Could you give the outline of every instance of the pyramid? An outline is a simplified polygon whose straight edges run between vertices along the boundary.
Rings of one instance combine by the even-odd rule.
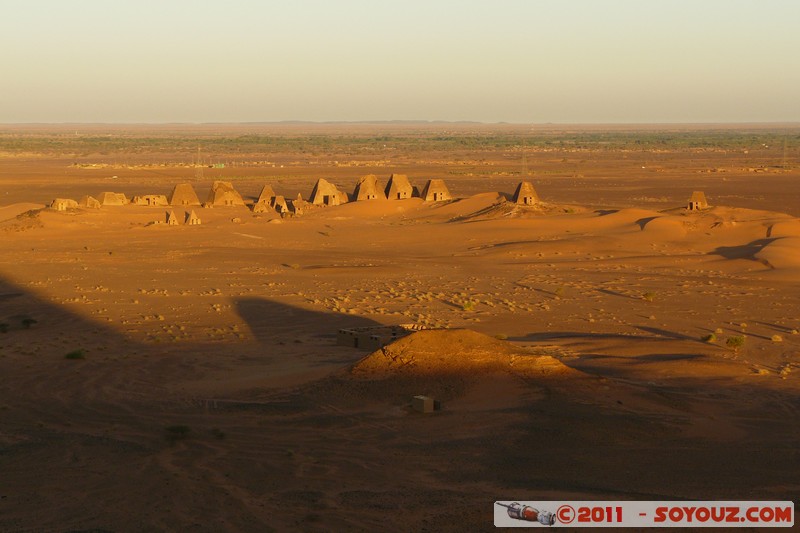
[[[166,212],[166,224],[169,225],[178,225],[179,223],[174,211],[170,210],[170,211]]]
[[[185,224],[192,225],[199,225],[201,224],[201,220],[196,214],[194,210],[190,210],[192,211],[186,213],[185,216]]]
[[[252,207],[252,212],[255,213],[264,213],[269,211],[272,210],[272,206],[268,203],[262,202],[256,202]]]
[[[413,195],[413,189],[406,175],[400,174],[392,174],[390,177],[385,190],[386,197],[391,200],[397,200],[411,198]]]
[[[694,191],[691,196],[687,206],[687,210],[696,210],[705,209],[709,206],[706,198],[704,192],[700,191]]]
[[[333,206],[348,202],[347,196],[336,188],[337,187],[324,179],[320,178],[315,185],[311,193],[310,202],[315,205],[322,205]]]
[[[273,203],[273,207],[276,211],[282,215],[289,213],[289,208],[287,202],[283,196],[276,196]]]
[[[270,204],[272,200],[276,195],[272,187],[268,184],[263,187],[259,196],[256,203],[261,203]]]
[[[198,197],[192,185],[188,183],[183,183],[181,184],[177,184],[174,188],[168,199],[169,205],[176,206],[199,206],[201,205]]]
[[[356,201],[382,199],[386,199],[385,194],[379,185],[377,176],[372,174],[361,177],[355,188],[353,196]]]
[[[423,200],[436,202],[441,201],[451,200],[452,197],[447,187],[442,179],[430,179],[426,184],[421,194]]]
[[[533,205],[539,202],[539,198],[532,184],[528,181],[519,182],[513,197],[513,201],[517,204],[526,205]]]
[[[234,188],[232,183],[223,181],[214,181],[206,202],[206,206],[245,206],[244,201],[239,193]]]

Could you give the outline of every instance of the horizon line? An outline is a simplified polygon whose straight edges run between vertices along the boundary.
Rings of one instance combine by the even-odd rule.
[[[783,125],[800,126],[800,121],[793,120],[781,121],[708,121],[688,122],[684,121],[598,122],[520,122],[498,121],[493,122],[469,120],[388,119],[384,120],[330,120],[326,121],[308,120],[250,121],[209,121],[205,122],[185,121],[176,121],[154,122],[96,121],[82,122],[78,121],[50,122],[35,121],[27,122],[0,122],[0,126],[63,126],[76,125],[97,126],[101,125],[116,126],[158,126],[181,125],[196,126],[237,125],[373,125],[458,124],[500,126],[619,126],[654,126],[667,125],[671,126],[736,125]]]

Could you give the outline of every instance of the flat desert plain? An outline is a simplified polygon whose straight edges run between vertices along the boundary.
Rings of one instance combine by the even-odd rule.
[[[797,500],[800,495],[800,176],[798,125],[571,127],[403,123],[354,125],[0,126],[0,531],[459,531],[490,530],[496,500]],[[187,209],[128,205],[56,210],[44,208],[51,200],[112,192],[167,195],[177,183],[190,182],[203,201],[214,180],[230,181],[250,205],[266,183],[288,199],[308,198],[316,180],[323,177],[350,194],[362,175],[375,174],[384,186],[392,173],[405,174],[420,191],[429,178],[444,179],[454,199],[442,202],[377,199],[316,208],[292,217],[247,206],[194,208],[203,224],[157,224],[171,208],[182,222]],[[339,329],[400,324],[426,327],[373,352],[336,343]],[[532,181],[542,202],[519,206],[510,197],[521,180]],[[440,399],[441,410],[425,415],[410,409],[415,394]],[[696,212],[684,209],[693,190],[704,191],[711,206]]]

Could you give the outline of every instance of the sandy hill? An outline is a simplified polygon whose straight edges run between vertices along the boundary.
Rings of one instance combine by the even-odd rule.
[[[351,371],[353,376],[378,378],[399,375],[413,376],[456,375],[474,375],[495,372],[506,372],[525,375],[536,375],[574,372],[553,357],[546,355],[534,355],[507,342],[467,329],[424,330],[413,333],[367,356],[354,365]]]
[[[29,211],[45,208],[45,205],[26,202],[24,203],[18,203],[5,206],[0,206],[0,221],[3,221],[15,218],[20,215]]]

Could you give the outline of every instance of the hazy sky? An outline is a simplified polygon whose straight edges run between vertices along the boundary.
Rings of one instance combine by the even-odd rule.
[[[223,122],[301,120],[472,120],[490,122],[695,122],[800,121],[800,0],[287,0],[0,0],[0,122]]]

